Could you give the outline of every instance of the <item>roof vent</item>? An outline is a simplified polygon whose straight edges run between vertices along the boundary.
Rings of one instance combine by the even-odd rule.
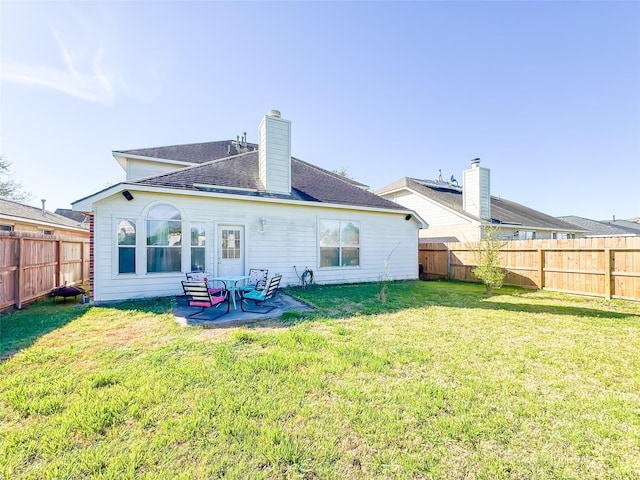
[[[281,112],[278,110],[273,109],[269,111],[268,115],[272,117],[279,118],[281,118]]]

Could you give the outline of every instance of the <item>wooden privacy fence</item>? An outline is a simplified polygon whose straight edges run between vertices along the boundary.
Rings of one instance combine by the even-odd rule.
[[[25,302],[47,295],[54,287],[65,285],[85,284],[89,277],[89,239],[71,239],[45,236],[19,232],[0,232],[0,310],[14,305],[20,309]]]
[[[640,237],[607,237],[564,240],[529,240],[505,242],[501,249],[500,264],[506,271],[505,284],[584,295],[634,300],[640,300]],[[464,281],[478,281],[471,272],[475,265],[477,244],[461,243],[428,243],[419,245],[419,262],[423,271],[423,278],[445,278]]]

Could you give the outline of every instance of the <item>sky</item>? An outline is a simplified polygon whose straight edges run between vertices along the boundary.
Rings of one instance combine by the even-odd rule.
[[[554,216],[575,215],[598,220],[640,217],[640,2],[444,1],[371,2],[55,1],[44,2],[0,0],[0,151],[12,164],[15,178],[33,195],[32,206],[46,198],[46,209],[71,208],[71,203],[125,179],[124,172],[112,156],[111,151],[231,139],[246,132],[249,142],[258,142],[258,123],[269,110],[277,108],[292,125],[292,155],[328,170],[341,170],[375,190],[406,176],[429,179],[461,177],[474,157],[491,170],[491,193]]]

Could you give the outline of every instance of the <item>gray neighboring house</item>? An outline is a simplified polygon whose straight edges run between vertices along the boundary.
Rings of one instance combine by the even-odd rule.
[[[42,208],[35,207],[9,200],[4,199],[0,199],[0,231],[7,231],[26,232],[36,234],[65,237],[88,238],[89,234],[89,224],[77,221],[49,211],[44,208],[44,201]]]
[[[632,221],[619,220],[605,221],[598,221],[578,216],[560,216],[559,219],[570,223],[585,231],[584,236],[588,238],[601,237],[617,237],[640,236],[640,224]]]
[[[428,228],[420,230],[420,242],[476,241],[483,238],[485,229],[490,226],[499,227],[505,240],[522,240],[552,238],[576,238],[582,235],[583,230],[575,225],[522,205],[490,194],[490,169],[480,166],[480,158],[471,161],[471,168],[463,172],[463,185],[459,186],[455,180],[447,182],[440,179],[436,181],[405,177],[376,191],[378,195],[413,210],[428,223]]]

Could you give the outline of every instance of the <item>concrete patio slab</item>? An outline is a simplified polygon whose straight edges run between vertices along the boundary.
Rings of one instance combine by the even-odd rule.
[[[279,291],[275,297],[265,303],[276,307],[266,314],[262,314],[253,312],[243,312],[240,307],[240,299],[237,300],[237,310],[233,310],[233,301],[229,313],[221,316],[220,310],[215,308],[208,308],[194,318],[186,318],[199,311],[200,307],[192,307],[188,305],[186,297],[182,296],[177,297],[177,305],[173,312],[177,323],[186,326],[190,326],[213,327],[233,323],[245,323],[258,320],[264,320],[278,318],[284,313],[291,310],[301,312],[313,310],[309,306]],[[250,302],[250,308],[253,308],[253,302]]]

